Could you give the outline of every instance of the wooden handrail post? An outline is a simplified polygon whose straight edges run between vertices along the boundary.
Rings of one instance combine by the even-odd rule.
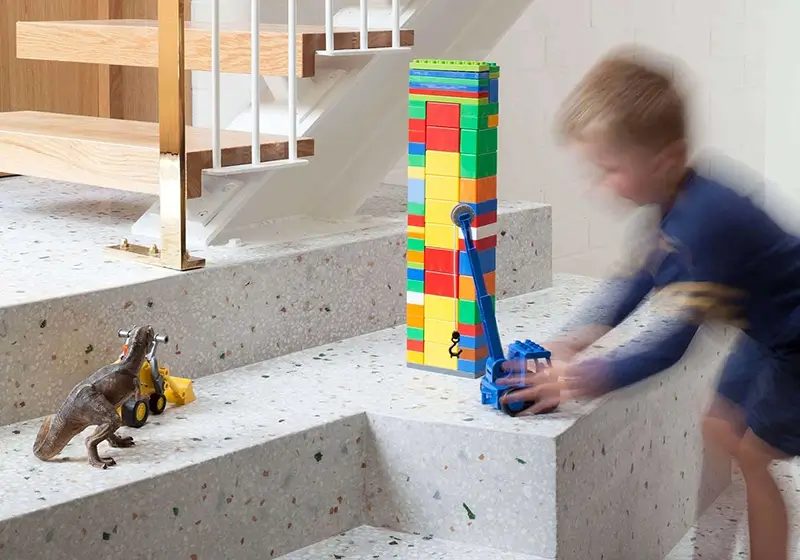
[[[186,139],[186,120],[185,116],[186,98],[184,52],[185,0],[158,0],[158,63],[159,144],[160,148],[159,166],[161,238],[161,246],[146,247],[129,244],[125,241],[117,247],[112,247],[141,261],[160,266],[178,270],[186,270],[203,267],[206,260],[190,257],[186,244],[186,205],[187,195],[185,143]]]

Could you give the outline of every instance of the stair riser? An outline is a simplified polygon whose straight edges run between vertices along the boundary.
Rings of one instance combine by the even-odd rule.
[[[514,420],[509,419],[509,432],[477,430],[481,418],[453,418],[453,424],[428,423],[371,415],[366,492],[366,524],[412,533],[429,534],[450,540],[563,560],[634,560],[663,558],[694,521],[696,510],[706,508],[730,483],[730,463],[721,458],[704,457],[699,425],[724,345],[719,340],[700,336],[688,359],[669,373],[624,392],[599,406],[557,438],[514,433]],[[476,517],[471,520],[465,504]]]
[[[365,416],[360,415],[229,454],[167,475],[129,484],[116,490],[59,505],[0,523],[0,559],[45,558],[52,560],[119,558],[145,558],[149,560],[208,559],[262,560],[276,557],[361,525],[363,497],[363,459]],[[97,477],[132,476],[131,471],[139,471],[139,478],[148,476],[147,465],[127,464],[122,449],[115,470],[97,472]],[[53,471],[53,486],[68,487],[70,469],[91,467],[81,464],[77,461],[43,465]],[[163,456],[164,450],[155,450],[154,455]],[[175,447],[182,443],[176,433]]]
[[[0,368],[10,374],[0,393],[0,425],[36,417],[52,412],[75,384],[119,355],[122,341],[115,336],[118,329],[146,322],[170,336],[170,343],[159,350],[160,360],[178,376],[195,378],[404,323],[406,304],[406,229],[403,222],[351,234],[342,234],[307,243],[306,250],[288,246],[284,257],[242,265],[212,266],[197,272],[171,276],[146,283],[0,309]],[[551,286],[551,208],[543,207],[507,209],[499,214],[499,228],[510,233],[498,237],[498,297],[509,297]]]

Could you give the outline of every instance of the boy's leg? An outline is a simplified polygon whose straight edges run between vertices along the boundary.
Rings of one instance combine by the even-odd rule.
[[[738,452],[741,440],[747,429],[745,410],[747,401],[753,392],[755,377],[765,366],[765,355],[758,344],[742,333],[725,364],[717,385],[717,393],[705,415],[702,423],[704,440],[707,446],[722,451],[730,457],[735,457]]]
[[[789,530],[787,508],[777,484],[770,471],[772,461],[786,459],[788,455],[769,445],[749,429],[742,440],[739,455],[739,463],[745,480],[748,511],[748,522],[750,538],[750,560],[788,560]]]
[[[770,469],[774,461],[800,456],[800,363],[800,359],[794,362],[776,358],[758,379],[754,398],[747,411],[748,430],[742,440],[737,456],[746,484],[751,560],[786,560],[788,556],[789,527],[786,505]]]

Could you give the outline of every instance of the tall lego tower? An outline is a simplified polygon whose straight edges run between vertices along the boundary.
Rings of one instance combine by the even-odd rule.
[[[492,63],[473,61],[416,60],[410,64],[409,97],[409,139],[407,311],[407,363],[411,367],[473,378],[483,376],[488,350],[475,297],[474,285],[461,233],[451,220],[451,210],[460,203],[469,204],[475,213],[472,232],[479,253],[487,288],[494,303],[497,233],[498,66]]]

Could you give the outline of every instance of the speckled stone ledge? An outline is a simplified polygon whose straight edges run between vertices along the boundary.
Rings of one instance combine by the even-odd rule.
[[[710,503],[731,478],[725,465],[705,464],[696,425],[716,364],[696,361],[702,356],[718,360],[728,338],[704,332],[690,356],[669,374],[610,398],[586,404],[566,403],[555,415],[514,419],[480,405],[478,381],[408,370],[404,364],[404,328],[396,327],[197,380],[198,400],[182,409],[174,409],[132,434],[138,442],[135,448],[103,450],[119,462],[115,468],[100,472],[87,466],[80,436],[64,453],[68,460],[42,464],[29,451],[39,422],[30,421],[8,426],[0,431],[0,461],[4,483],[0,489],[0,560],[38,556],[55,560],[78,558],[216,559],[255,560],[288,553],[362,525],[433,536],[465,545],[567,560],[662,558],[693,521],[698,485],[703,503]],[[555,288],[499,302],[498,315],[503,339],[547,339],[596,281],[561,276]],[[653,328],[654,317],[645,310],[631,319],[621,336]]]
[[[479,546],[472,546],[427,536],[415,535],[363,526],[285,556],[279,560],[366,560],[383,559],[418,560],[547,560],[542,558],[519,553],[508,552]]]
[[[64,272],[62,280],[71,284],[72,295],[0,308],[0,371],[6,372],[0,383],[0,425],[40,416],[53,410],[76,383],[118,356],[122,341],[116,338],[116,330],[145,322],[170,335],[170,343],[160,350],[161,362],[181,377],[197,378],[334,341],[397,325],[405,321],[406,247],[405,218],[401,216],[386,224],[362,231],[319,237],[305,242],[273,247],[270,252],[225,261],[221,254],[204,270],[186,273],[155,271],[167,275],[146,281],[132,280],[128,286],[118,267],[107,265],[99,271],[107,275],[107,288],[82,294],[86,270],[77,275]],[[498,296],[509,297],[551,286],[551,207],[524,203],[501,204],[498,256]]]

